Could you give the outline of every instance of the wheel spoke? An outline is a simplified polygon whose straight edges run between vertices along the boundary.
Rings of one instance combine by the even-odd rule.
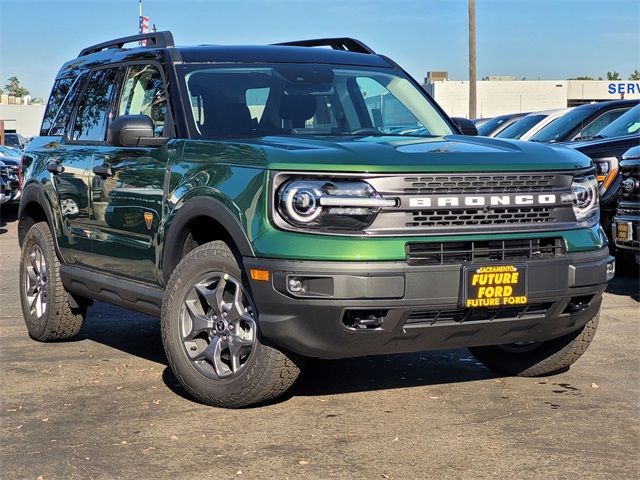
[[[196,300],[188,300],[184,302],[187,311],[191,320],[191,329],[183,336],[184,340],[191,340],[199,334],[205,331],[210,331],[213,327],[213,320],[212,320],[201,314],[197,311]]]
[[[216,287],[215,292],[215,307],[217,314],[222,314],[224,309],[225,309],[226,305],[224,301],[224,293],[226,288],[227,282],[227,274],[220,278]]]
[[[34,272],[36,276],[39,276],[39,268],[37,262],[36,255],[36,251],[35,251],[29,255],[29,261]]]
[[[195,290],[204,298],[208,306],[214,309],[215,312],[218,313],[217,310],[216,289],[210,289],[203,283],[199,283],[194,286]]]

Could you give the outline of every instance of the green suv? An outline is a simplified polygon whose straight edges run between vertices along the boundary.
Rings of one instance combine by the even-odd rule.
[[[240,407],[266,402],[284,393],[295,382],[306,357],[333,358],[466,347],[486,366],[508,375],[545,375],[566,369],[585,351],[596,330],[603,292],[615,269],[600,225],[597,184],[589,158],[568,148],[460,135],[472,129],[461,120],[452,121],[412,78],[392,61],[352,38],[322,39],[263,46],[211,46],[175,47],[168,31],[118,39],[89,47],[59,70],[39,134],[24,152],[23,194],[19,212],[19,238],[22,249],[20,282],[23,313],[30,335],[39,342],[66,339],[78,334],[91,301],[100,300],[159,317],[168,362],[178,380],[195,399],[215,406]]]

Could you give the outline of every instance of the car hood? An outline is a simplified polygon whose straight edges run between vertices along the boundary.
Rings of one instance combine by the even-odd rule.
[[[369,172],[471,172],[494,171],[566,170],[589,167],[591,163],[589,158],[571,149],[542,144],[493,138],[453,135],[444,137],[377,136],[350,138],[346,137],[270,136],[243,142],[244,149],[256,150],[268,169],[278,170]]]
[[[563,144],[562,145],[580,152],[592,158],[606,156],[613,156],[620,157],[630,148],[640,144],[640,135],[627,135],[629,136],[579,141]]]

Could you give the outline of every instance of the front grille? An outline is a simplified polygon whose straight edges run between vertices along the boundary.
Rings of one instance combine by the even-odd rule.
[[[462,210],[449,209],[429,211],[410,211],[411,219],[404,225],[409,228],[424,227],[457,227],[481,225],[485,226],[498,225],[544,223],[554,222],[556,209],[551,207],[535,207],[515,208],[498,208],[486,211],[482,209]]]
[[[546,302],[544,303],[531,304],[524,306],[469,309],[427,310],[416,310],[411,312],[408,316],[405,322],[405,326],[414,326],[453,325],[465,322],[502,320],[511,319],[518,319],[545,316],[553,304],[552,302]]]
[[[405,185],[404,194],[459,194],[508,193],[527,193],[541,191],[553,191],[556,186],[556,176],[552,174],[527,174],[523,175],[513,174],[490,174],[486,175],[438,175],[407,177],[404,178]]]
[[[409,243],[406,247],[407,261],[409,265],[424,265],[457,264],[480,261],[538,260],[557,257],[566,256],[566,246],[562,238],[537,238],[533,239],[498,240],[482,241],[420,243]]]

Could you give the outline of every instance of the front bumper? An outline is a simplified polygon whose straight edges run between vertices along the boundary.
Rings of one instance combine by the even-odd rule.
[[[616,247],[630,253],[635,253],[636,262],[640,264],[640,203],[636,202],[621,202],[619,210],[613,220],[611,227],[612,236],[615,242]],[[627,224],[631,233],[631,238],[626,240],[619,239],[617,230],[618,226],[618,222]]]
[[[605,247],[593,251],[572,253],[550,259],[519,262],[528,268],[528,307],[468,310],[459,306],[462,283],[462,264],[418,266],[409,265],[405,262],[344,262],[292,261],[244,257],[244,263],[247,274],[252,269],[269,270],[269,281],[249,280],[259,316],[260,327],[264,340],[301,355],[320,358],[339,358],[369,355],[547,340],[578,330],[598,312],[608,280],[607,266],[615,261]],[[288,280],[291,276],[309,278],[316,296],[302,297],[288,291]],[[366,318],[368,314],[376,318],[373,328],[354,324],[354,319]]]

